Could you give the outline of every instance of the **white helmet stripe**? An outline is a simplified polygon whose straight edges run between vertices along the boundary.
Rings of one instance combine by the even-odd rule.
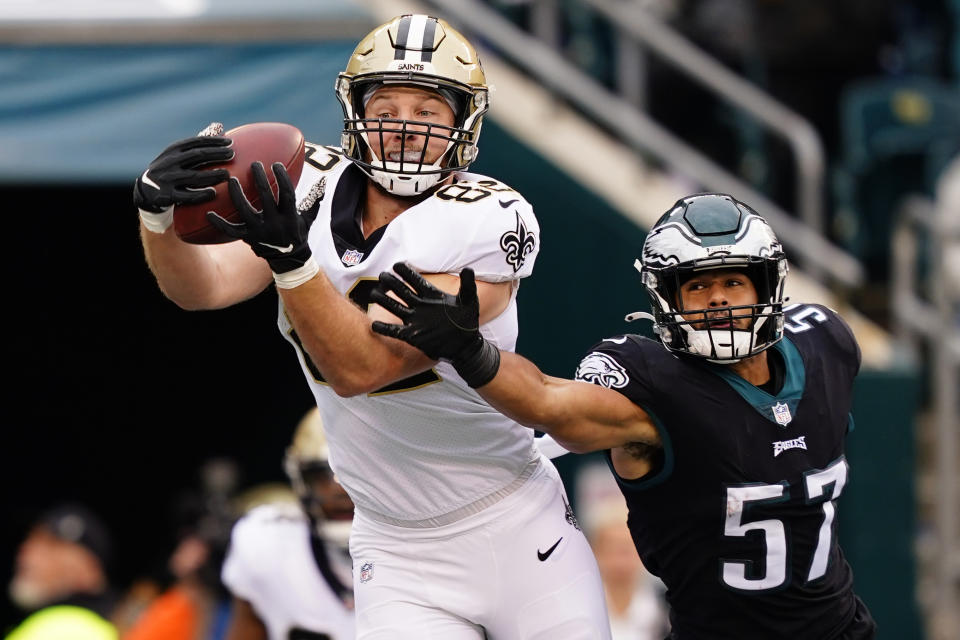
[[[433,41],[435,36],[436,22],[428,16],[422,15],[405,16],[399,24],[395,55],[395,59],[407,62],[430,62],[432,58]]]
[[[426,21],[426,16],[418,15],[411,18],[409,33],[407,39],[406,51],[404,60],[408,62],[422,62],[422,45]]]

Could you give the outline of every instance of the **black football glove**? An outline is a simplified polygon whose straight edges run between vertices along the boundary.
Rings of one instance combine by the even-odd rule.
[[[444,292],[434,286],[408,265],[402,262],[394,265],[394,269],[403,280],[388,272],[380,273],[378,287],[371,292],[371,300],[379,304],[402,320],[402,325],[374,321],[371,329],[377,333],[404,341],[419,349],[432,359],[450,361],[460,376],[473,388],[485,385],[496,375],[500,364],[500,351],[484,339],[479,330],[479,303],[473,269],[465,268],[460,273],[460,290],[456,296]],[[404,304],[386,294],[391,290]]]
[[[231,139],[221,136],[224,127],[219,123],[213,123],[196,136],[178,141],[169,146],[151,162],[146,171],[135,181],[133,199],[146,226],[152,231],[161,233],[173,223],[173,206],[200,203],[211,200],[216,196],[213,186],[226,180],[230,176],[226,169],[202,169],[207,165],[225,163],[234,157]]]
[[[267,261],[274,274],[282,275],[307,266],[316,267],[308,241],[309,230],[316,217],[325,190],[325,179],[318,180],[298,207],[294,187],[282,163],[276,162],[271,166],[278,184],[278,197],[274,198],[264,166],[259,160],[251,165],[255,186],[263,207],[262,211],[257,211],[248,201],[237,178],[232,177],[228,184],[228,192],[242,222],[231,223],[212,211],[206,214],[211,224],[228,236],[241,239],[251,246],[255,254]]]

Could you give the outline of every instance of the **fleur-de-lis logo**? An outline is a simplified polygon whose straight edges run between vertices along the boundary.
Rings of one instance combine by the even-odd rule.
[[[501,237],[500,242],[501,249],[506,252],[506,260],[516,273],[523,266],[526,256],[532,252],[536,247],[537,243],[536,235],[528,231],[522,218],[520,217],[519,212],[515,212],[517,224],[515,230],[505,232]]]
[[[581,530],[578,520],[570,504],[564,498],[563,500],[565,508],[565,518],[567,522],[577,530]]]

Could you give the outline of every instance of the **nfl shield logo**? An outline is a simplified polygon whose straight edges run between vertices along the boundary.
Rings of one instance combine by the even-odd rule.
[[[347,249],[344,253],[341,259],[344,264],[348,266],[354,266],[360,263],[362,259],[364,254],[352,249]]]
[[[369,582],[373,577],[374,566],[372,562],[365,562],[360,568],[360,582],[363,583]]]
[[[788,405],[785,403],[776,403],[772,408],[775,419],[778,424],[785,426],[793,420]]]

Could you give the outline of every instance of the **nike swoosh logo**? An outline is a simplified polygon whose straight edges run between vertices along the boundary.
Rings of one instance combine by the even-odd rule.
[[[284,254],[292,252],[294,247],[292,243],[284,247],[282,247],[261,242],[260,245],[268,247],[274,249]]]
[[[617,344],[622,344],[626,342],[627,338],[624,336],[616,338],[607,338],[602,341],[607,342],[611,342]]]
[[[537,554],[538,558],[541,562],[546,561],[564,538],[560,537],[546,552],[540,552],[538,548]]]
[[[507,208],[513,204],[513,203],[518,202],[518,199],[513,199],[505,202],[501,200],[499,202],[500,206],[504,208]]]
[[[145,171],[141,178],[142,182],[143,182],[160,191],[159,185],[152,180],[148,174],[148,171]]]

